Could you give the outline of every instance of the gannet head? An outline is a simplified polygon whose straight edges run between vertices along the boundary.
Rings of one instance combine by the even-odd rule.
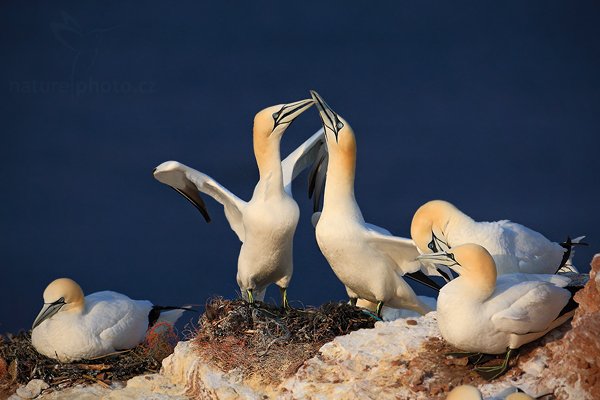
[[[356,155],[356,140],[353,130],[346,120],[335,112],[315,90],[310,90],[311,95],[315,101],[323,126],[328,149],[331,156],[335,157],[339,155],[348,160],[349,163],[355,163]]]
[[[434,200],[428,202],[420,207],[416,212],[413,217],[411,225],[411,236],[418,248],[423,253],[433,253],[450,249],[447,239],[447,233],[446,229],[451,219],[456,216],[463,214],[455,206],[448,202],[441,200]]]
[[[438,264],[446,265],[468,281],[473,283],[485,293],[489,295],[494,290],[497,276],[496,265],[490,253],[483,247],[476,244],[470,243],[454,247],[447,250],[434,253],[424,254],[417,257],[419,260],[432,262]]]
[[[204,201],[200,195],[196,186],[189,180],[187,173],[192,169],[176,161],[167,161],[162,163],[153,170],[153,176],[160,182],[167,185],[179,193],[195,206],[194,207],[200,211],[206,221],[210,223],[211,219]]]
[[[264,138],[275,138],[280,139],[287,128],[298,116],[308,109],[314,104],[314,100],[310,99],[307,99],[287,104],[281,104],[265,108],[256,114],[254,120],[254,135]]]
[[[70,311],[82,311],[84,304],[84,295],[80,286],[74,281],[68,278],[59,278],[50,283],[45,290],[43,294],[44,306],[34,321],[32,327],[34,329],[45,320],[50,318],[55,314],[59,312]]]
[[[461,385],[454,388],[447,396],[446,400],[483,400],[480,392],[476,387],[469,385]]]

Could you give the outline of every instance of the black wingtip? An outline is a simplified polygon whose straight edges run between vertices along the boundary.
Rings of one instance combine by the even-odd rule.
[[[575,246],[588,246],[588,243],[580,242],[573,242],[569,235],[564,243],[560,243],[560,246],[564,248],[565,250],[563,257],[558,267],[555,272],[555,274],[558,274],[561,269],[566,265],[570,258],[571,257],[572,249]]]
[[[207,223],[211,223],[211,218],[206,209],[204,205],[205,204],[200,205],[189,196],[183,191],[174,187],[170,186],[168,187],[170,187],[181,195],[189,201],[202,215]]]
[[[161,313],[164,311],[175,310],[179,309],[181,310],[195,312],[199,312],[189,307],[169,306],[164,306],[154,305],[150,311],[148,315],[148,327],[150,328],[155,325],[159,318]]]

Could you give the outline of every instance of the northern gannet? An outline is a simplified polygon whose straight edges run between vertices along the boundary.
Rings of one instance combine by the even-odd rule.
[[[147,330],[157,322],[168,322],[173,324],[187,308],[153,306],[151,302],[144,300],[133,300],[122,294],[110,291],[97,292],[84,297],[81,287],[73,280],[66,278],[59,278],[50,283],[43,293],[44,305],[33,323],[31,337],[32,344],[37,351],[45,356],[66,362],[97,357],[134,347],[144,340]],[[164,310],[172,310],[161,313]]]
[[[548,240],[543,235],[524,226],[507,220],[492,222],[479,222],[475,221],[450,203],[442,200],[434,200],[425,204],[418,209],[413,218],[411,226],[411,235],[419,250],[422,254],[441,251],[466,243],[476,243],[487,249],[494,259],[499,275],[514,273],[554,274],[559,270],[577,272],[570,262],[571,246],[577,244],[582,237],[572,240],[568,239],[566,243],[562,245]]]
[[[446,265],[460,275],[440,289],[437,305],[437,318],[440,331],[444,339],[457,348],[469,352],[491,354],[506,354],[503,364],[497,367],[481,367],[476,369],[490,379],[500,375],[506,370],[511,351],[539,338],[571,318],[574,312],[575,303],[571,302],[572,292],[564,288],[572,281],[564,275],[515,273],[497,276],[495,261],[488,251],[480,245],[470,243],[451,248],[446,251],[420,255],[419,259]]]
[[[316,226],[316,236],[319,247],[336,275],[345,286],[352,303],[356,304],[356,299],[361,298],[377,304],[376,311],[380,318],[383,304],[395,308],[405,308],[424,314],[432,310],[418,298],[413,290],[402,277],[406,274],[420,272],[421,264],[415,260],[418,252],[413,240],[392,236],[387,230],[365,222],[354,195],[354,186],[356,155],[356,144],[353,130],[345,120],[333,111],[315,91],[310,92],[316,103],[323,125],[327,146],[328,156],[327,175],[322,212],[312,219]]]
[[[319,154],[320,147],[324,144],[322,130],[318,131],[295,150],[282,162],[280,156],[280,141],[287,127],[301,114],[314,104],[312,98],[292,103],[269,107],[257,113],[254,119],[253,136],[254,151],[260,175],[252,197],[249,202],[243,201],[212,178],[198,171],[175,161],[168,161],[161,164],[154,170],[154,177],[159,181],[173,188],[196,206],[208,222],[210,221],[206,207],[198,192],[209,195],[224,206],[225,215],[231,227],[242,243],[238,259],[237,281],[244,299],[251,303],[255,300],[263,300],[267,286],[273,282],[280,288],[283,306],[288,308],[287,289],[293,273],[293,239],[299,216],[299,208],[292,196],[292,180],[303,170],[308,167]]]

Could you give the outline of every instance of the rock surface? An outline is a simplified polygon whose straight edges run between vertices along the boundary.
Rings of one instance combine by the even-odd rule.
[[[38,379],[33,379],[25,386],[19,387],[16,392],[19,397],[25,399],[32,399],[36,397],[40,394],[42,390],[46,389],[50,386],[42,380]]]
[[[592,399],[595,394],[600,393],[600,296],[600,254],[593,259],[590,283],[575,296],[580,305],[572,324],[565,324],[539,341],[524,347],[515,366],[504,376],[492,383],[483,382],[461,359],[450,359],[443,354],[451,349],[441,338],[437,327],[435,311],[419,318],[408,318],[387,322],[378,322],[374,329],[359,330],[337,338],[321,348],[319,354],[303,364],[295,374],[276,386],[266,386],[259,382],[246,379],[237,371],[222,372],[198,358],[191,342],[180,342],[171,356],[164,360],[161,373],[130,379],[125,386],[72,388],[68,390],[41,395],[43,399],[99,398],[114,399],[183,399],[188,397],[207,399],[255,399],[276,398],[289,399],[444,399],[451,388],[463,384],[471,384],[478,387],[486,399],[502,398],[517,387],[534,397],[552,394],[559,399]]]
[[[579,291],[574,297],[579,305],[572,322],[572,329],[566,333],[562,339],[558,340],[539,350],[539,357],[545,357],[548,368],[544,373],[544,381],[548,387],[554,388],[554,392],[558,399],[596,399],[600,397],[600,261],[600,255],[596,255],[592,261],[592,268],[590,272],[590,280],[583,290]]]

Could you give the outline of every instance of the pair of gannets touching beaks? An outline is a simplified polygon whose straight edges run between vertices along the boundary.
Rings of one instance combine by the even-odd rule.
[[[286,291],[293,273],[292,242],[299,215],[298,207],[291,195],[292,180],[302,171],[312,165],[310,193],[315,196],[315,206],[319,204],[323,184],[325,188],[322,212],[313,215],[318,245],[337,276],[345,286],[352,301],[361,298],[374,302],[379,315],[383,304],[396,308],[407,308],[422,314],[432,310],[419,299],[402,277],[409,277],[439,290],[438,285],[425,275],[441,275],[450,280],[448,268],[414,260],[418,254],[449,248],[448,243],[461,244],[471,231],[485,231],[479,239],[491,243],[480,243],[490,248],[501,272],[547,272],[558,265],[563,253],[556,250],[561,246],[549,241],[539,234],[519,225],[503,221],[496,223],[476,223],[452,207],[424,207],[416,214],[411,231],[415,241],[393,236],[385,229],[365,222],[354,196],[354,184],[356,157],[356,143],[354,133],[349,124],[329,107],[319,94],[311,90],[312,99],[267,108],[256,114],[253,130],[254,152],[261,177],[249,202],[241,200],[209,176],[175,161],[168,161],[155,168],[154,175],[157,180],[172,187],[195,205],[206,219],[210,220],[206,207],[198,192],[207,194],[223,205],[227,221],[242,243],[238,261],[237,281],[243,297],[249,301],[262,300],[268,284],[275,283],[281,288],[283,305],[287,306]],[[280,158],[280,142],[288,124],[315,103],[324,126],[284,160]],[[505,236],[513,236],[519,239],[513,243],[506,242]],[[462,233],[461,223],[470,223]]]
[[[144,340],[148,329],[160,322],[174,324],[184,311],[192,311],[190,307],[156,306],[146,300],[133,300],[122,294],[110,291],[103,291],[84,296],[82,289],[75,281],[67,278],[59,278],[50,283],[43,293],[44,305],[33,323],[31,337],[32,344],[39,353],[64,362],[94,358],[134,347]]]
[[[420,271],[421,265],[414,259],[419,253],[411,240],[392,236],[384,229],[365,223],[354,198],[354,182],[356,149],[353,131],[345,120],[332,111],[316,92],[311,91],[312,99],[266,108],[255,115],[253,131],[254,151],[260,175],[252,197],[248,202],[241,200],[209,176],[175,161],[162,162],[154,171],[155,178],[173,188],[194,204],[209,222],[209,217],[204,203],[198,192],[207,194],[223,205],[227,221],[242,243],[238,261],[237,281],[243,297],[249,301],[262,300],[268,285],[274,282],[281,289],[283,306],[287,306],[286,291],[293,273],[292,242],[299,216],[298,206],[291,196],[292,180],[307,167],[313,165],[310,190],[318,207],[327,164],[323,210],[316,226],[316,235],[319,246],[338,277],[345,285],[352,300],[361,297],[377,303],[379,312],[383,303],[392,307],[413,309],[421,314],[431,310],[420,301],[401,275],[408,274],[424,282],[434,284]],[[313,135],[282,162],[280,156],[280,140],[288,125],[313,104],[317,106],[324,128]],[[363,274],[367,265],[372,270],[368,278]]]

